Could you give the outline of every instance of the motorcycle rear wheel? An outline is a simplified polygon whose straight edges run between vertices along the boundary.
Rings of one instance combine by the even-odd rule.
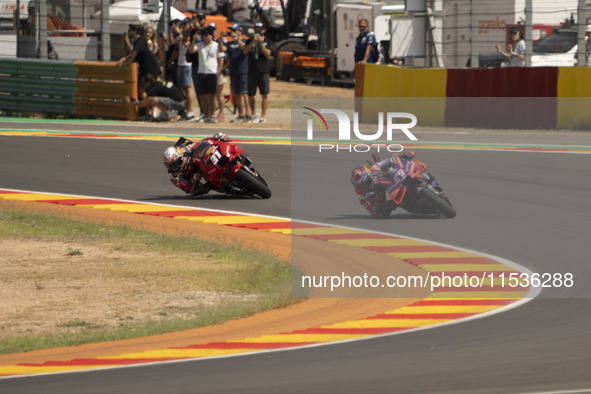
[[[267,199],[271,197],[272,193],[268,186],[262,180],[258,178],[243,167],[238,170],[238,171],[235,175],[233,180],[247,191],[252,194],[257,195],[263,199]]]

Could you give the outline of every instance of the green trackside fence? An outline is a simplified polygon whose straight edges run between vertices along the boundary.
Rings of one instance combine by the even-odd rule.
[[[136,108],[122,101],[125,96],[137,98],[137,76],[135,63],[122,67],[113,62],[96,62],[82,61],[74,62],[52,61],[43,61],[27,59],[0,59],[0,110],[21,113],[64,115],[134,120],[138,119]]]

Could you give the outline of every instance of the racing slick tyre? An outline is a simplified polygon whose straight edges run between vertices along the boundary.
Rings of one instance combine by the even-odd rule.
[[[271,197],[272,193],[271,191],[264,181],[253,174],[243,167],[242,166],[234,176],[234,181],[240,185],[250,193],[257,195],[263,199],[267,199]]]
[[[439,215],[448,218],[454,218],[456,215],[456,210],[452,205],[449,200],[443,193],[443,192],[428,184],[426,184],[419,187],[418,192],[419,199],[423,200],[427,204],[431,206]]]

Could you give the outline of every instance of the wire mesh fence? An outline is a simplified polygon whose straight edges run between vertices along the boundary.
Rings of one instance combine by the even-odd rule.
[[[441,31],[440,40],[436,45],[440,50],[442,64],[449,68],[470,66],[472,59],[477,59],[480,67],[496,67],[508,64],[508,58],[499,52],[509,54],[508,49],[514,49],[517,43],[510,34],[512,27],[520,30],[520,39],[525,39],[527,54],[532,56],[532,66],[571,66],[577,64],[576,56],[578,49],[578,24],[587,25],[588,5],[579,9],[579,0],[532,0],[531,9],[527,10],[525,1],[509,0],[497,0],[493,1],[481,0],[452,0],[444,2],[440,26]],[[531,16],[529,23],[527,19],[528,10]]]
[[[65,60],[116,60],[124,55],[123,37],[127,32],[129,24],[141,24],[154,35],[151,39],[158,46],[161,39],[159,33],[165,30],[163,3],[156,0],[156,12],[147,12],[143,0],[126,0],[114,2],[105,0],[0,0],[0,58],[41,58]],[[177,18],[183,19],[187,16],[173,7],[170,15],[165,19]]]
[[[515,44],[509,34],[511,28],[517,26],[525,38],[526,52],[533,66],[562,66],[583,65],[587,64],[587,42],[585,28],[591,21],[591,0],[394,0],[384,2],[382,11],[373,14],[371,24],[383,49],[382,62],[418,67],[496,67],[509,64],[508,58],[499,52],[508,53],[509,45],[513,48]],[[126,54],[122,40],[130,24],[142,24],[153,29],[155,35],[151,39],[162,53],[166,45],[159,33],[167,32],[169,20],[186,18],[188,10],[205,7],[210,14],[222,10],[231,10],[227,20],[232,24],[240,14],[237,7],[244,11],[255,0],[118,0],[0,0],[0,58],[18,57],[69,60],[117,60]],[[335,58],[334,71],[352,71],[354,64],[342,66],[349,57],[346,53],[354,43],[357,32],[339,32],[339,18],[354,19],[356,5],[366,8],[375,3],[358,1],[314,0],[315,7],[322,3],[322,8],[336,23],[326,23],[313,34],[325,42],[331,35],[335,37],[328,50]],[[152,14],[145,10],[144,3],[152,3]],[[165,4],[171,4],[170,15],[165,11]],[[337,7],[345,3],[351,10]],[[277,6],[275,15],[279,15],[282,8]],[[345,33],[351,39],[344,43]]]

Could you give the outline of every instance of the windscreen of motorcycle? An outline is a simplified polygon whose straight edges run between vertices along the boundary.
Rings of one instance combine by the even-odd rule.
[[[212,152],[210,150],[213,146],[213,144],[206,140],[202,140],[200,144],[193,150],[195,157],[197,157],[203,160],[204,160],[206,156],[210,153]]]

